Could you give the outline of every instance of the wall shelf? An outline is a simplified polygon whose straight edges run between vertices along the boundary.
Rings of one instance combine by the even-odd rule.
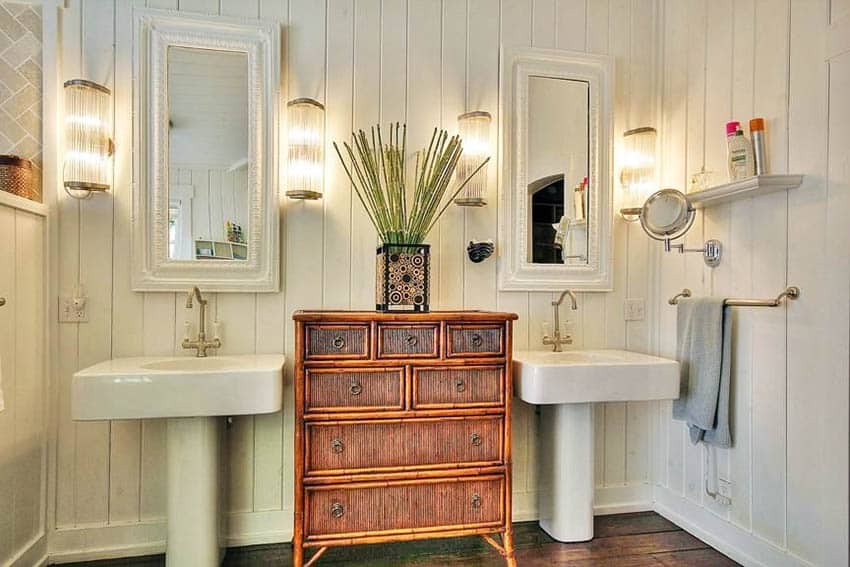
[[[703,208],[743,199],[795,188],[801,185],[803,175],[773,174],[756,176],[721,185],[716,186],[700,191],[690,193],[686,195],[695,208]]]
[[[47,205],[21,197],[5,191],[0,191],[0,205],[8,206],[17,209],[29,212],[38,215],[47,217],[48,209]]]

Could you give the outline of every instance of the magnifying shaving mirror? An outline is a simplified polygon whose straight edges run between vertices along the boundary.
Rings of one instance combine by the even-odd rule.
[[[667,188],[656,192],[649,197],[641,208],[622,209],[621,213],[627,218],[637,216],[643,229],[651,238],[663,242],[665,251],[669,252],[676,248],[680,253],[691,252],[702,253],[706,266],[715,267],[721,262],[722,248],[721,242],[715,239],[707,240],[702,248],[688,249],[681,243],[672,245],[672,241],[684,237],[692,226],[696,216],[696,210],[686,195],[675,189]]]

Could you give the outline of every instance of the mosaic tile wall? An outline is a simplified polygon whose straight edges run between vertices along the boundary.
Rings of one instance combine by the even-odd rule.
[[[36,178],[40,184],[42,141],[41,123],[42,111],[42,7],[34,5],[0,1],[0,154],[13,154],[32,160],[36,168]]]

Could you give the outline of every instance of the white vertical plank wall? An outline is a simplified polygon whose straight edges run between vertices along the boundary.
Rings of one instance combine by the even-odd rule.
[[[48,519],[51,552],[60,560],[155,552],[164,546],[164,426],[158,421],[73,424],[69,414],[69,376],[78,368],[110,357],[149,354],[184,354],[179,346],[184,320],[196,321],[178,293],[135,293],[130,290],[130,213],[132,182],[132,6],[279,21],[283,38],[282,101],[306,95],[327,104],[325,198],[317,202],[281,201],[282,290],[272,294],[218,294],[210,297],[214,314],[224,325],[224,352],[284,352],[288,358],[284,410],[276,415],[238,418],[227,432],[229,545],[287,541],[292,529],[292,311],[304,308],[372,308],[375,235],[332,151],[331,141],[345,139],[353,128],[406,121],[411,141],[425,142],[436,125],[455,131],[457,113],[486,109],[494,116],[486,209],[451,209],[429,238],[434,252],[433,305],[440,308],[498,309],[518,312],[514,343],[518,349],[540,347],[541,324],[550,318],[551,293],[499,292],[494,260],[472,265],[463,250],[470,239],[497,239],[499,49],[502,44],[553,47],[616,56],[615,132],[648,124],[660,129],[661,184],[681,188],[702,165],[722,180],[725,169],[723,122],[758,115],[767,117],[772,171],[806,174],[802,188],[707,210],[687,239],[691,247],[712,236],[723,240],[726,255],[720,268],[707,271],[699,257],[662,254],[636,227],[615,219],[615,291],[607,294],[582,293],[577,313],[569,312],[577,347],[622,347],[672,356],[675,348],[675,312],[665,300],[686,285],[698,294],[772,296],[788,283],[803,287],[801,300],[777,310],[739,310],[734,314],[733,449],[709,452],[709,477],[728,480],[733,504],[719,505],[704,493],[705,454],[689,444],[681,424],[670,419],[670,403],[599,404],[595,410],[597,513],[655,508],[747,565],[847,564],[847,504],[848,250],[850,122],[846,101],[850,92],[850,58],[838,34],[849,28],[847,3],[825,0],[425,0],[69,0],[60,15],[61,79],[83,76],[113,88],[115,140],[114,187],[111,193],[80,204],[60,195],[56,206],[55,293],[70,294],[81,285],[89,298],[90,322],[57,327],[52,379],[57,388],[51,474],[55,482]],[[536,517],[536,414],[533,407],[515,402],[515,518]],[[648,300],[647,321],[625,322],[622,314],[626,297]]]
[[[47,422],[45,412],[48,387],[45,366],[45,301],[47,236],[45,216],[0,204],[0,286],[0,297],[7,299],[0,311],[0,385],[4,401],[0,414],[0,511],[0,565],[22,565],[42,559],[46,552],[44,512],[46,504]]]
[[[178,346],[185,319],[195,323],[194,313],[184,310],[182,294],[130,291],[130,209],[131,199],[132,5],[279,21],[284,45],[282,101],[306,95],[326,103],[326,198],[317,202],[282,202],[283,291],[273,294],[219,294],[210,298],[214,314],[223,323],[224,352],[285,352],[292,361],[291,312],[303,308],[370,308],[373,303],[374,233],[332,151],[331,141],[345,139],[351,130],[394,121],[407,122],[410,141],[425,143],[435,125],[455,131],[458,113],[482,109],[494,115],[491,142],[494,158],[490,166],[486,209],[451,209],[431,235],[435,268],[432,281],[435,308],[509,309],[521,315],[515,331],[517,348],[539,347],[542,322],[551,318],[549,293],[504,293],[497,291],[495,261],[471,264],[464,253],[468,239],[497,239],[499,45],[534,45],[616,55],[618,72],[617,129],[654,121],[654,43],[645,41],[655,30],[655,0],[573,0],[333,0],[260,0],[238,1],[198,0],[71,0],[61,14],[62,79],[83,75],[113,88],[116,153],[113,192],[82,204],[60,196],[58,206],[58,293],[72,293],[79,284],[90,298],[90,323],[60,326],[55,367],[58,401],[52,552],[59,560],[151,552],[162,548],[164,537],[164,425],[158,421],[76,424],[70,421],[68,379],[74,370],[109,357],[148,354],[184,354]],[[238,418],[227,432],[230,545],[288,540],[292,530],[292,420],[291,363],[287,364],[284,411],[276,415]],[[614,404],[600,407],[598,500],[600,513],[650,508],[649,435],[650,404]],[[647,324],[625,326],[621,306],[628,290],[643,296],[648,288],[647,244],[641,235],[618,225],[615,294],[582,294],[579,312],[562,314],[574,320],[577,345],[649,348]],[[537,424],[534,408],[517,402],[515,429],[515,516],[522,520],[536,517],[535,440]]]
[[[800,300],[783,307],[733,310],[732,449],[710,449],[707,462],[702,448],[690,445],[682,423],[671,420],[670,403],[660,404],[653,435],[656,510],[746,565],[848,565],[848,299],[850,292],[847,220],[850,216],[848,186],[850,63],[846,50],[827,51],[828,38],[850,22],[840,3],[821,0],[667,1],[661,2],[661,184],[680,188],[704,165],[717,182],[725,179],[725,121],[762,116],[767,120],[770,172],[805,174],[800,189],[709,208],[688,243],[699,246],[705,238],[719,238],[725,247],[722,265],[713,270],[703,268],[699,257],[662,256],[657,276],[655,349],[666,356],[675,353],[675,311],[665,300],[685,286],[697,294],[742,297],[771,297],[787,285],[798,285],[804,290]],[[715,491],[718,477],[728,483],[731,505],[717,503],[705,492],[705,474]]]

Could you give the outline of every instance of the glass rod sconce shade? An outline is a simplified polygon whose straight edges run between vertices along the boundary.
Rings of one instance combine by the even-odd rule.
[[[111,90],[101,85],[84,79],[75,79],[64,82],[65,98],[65,150],[63,172],[64,187],[69,196],[79,199],[89,198],[95,192],[103,192],[110,190],[110,171],[111,159],[114,149],[110,134],[110,102]]]
[[[458,116],[458,127],[463,146],[463,152],[458,161],[456,172],[456,179],[460,182],[466,179],[490,155],[490,133],[491,115],[484,111],[473,111]],[[456,205],[480,207],[486,205],[485,195],[487,186],[487,166],[485,165],[469,182],[455,200]]]
[[[624,132],[623,136],[624,140],[622,167],[620,175],[620,182],[625,192],[622,203],[625,210],[641,207],[648,196],[657,190],[656,171],[656,149],[657,131],[651,127],[641,127]],[[622,214],[626,220],[638,220],[635,215]]]
[[[314,100],[307,98],[299,98],[288,102],[288,162],[286,195],[293,199],[321,199],[323,192],[324,105]]]

